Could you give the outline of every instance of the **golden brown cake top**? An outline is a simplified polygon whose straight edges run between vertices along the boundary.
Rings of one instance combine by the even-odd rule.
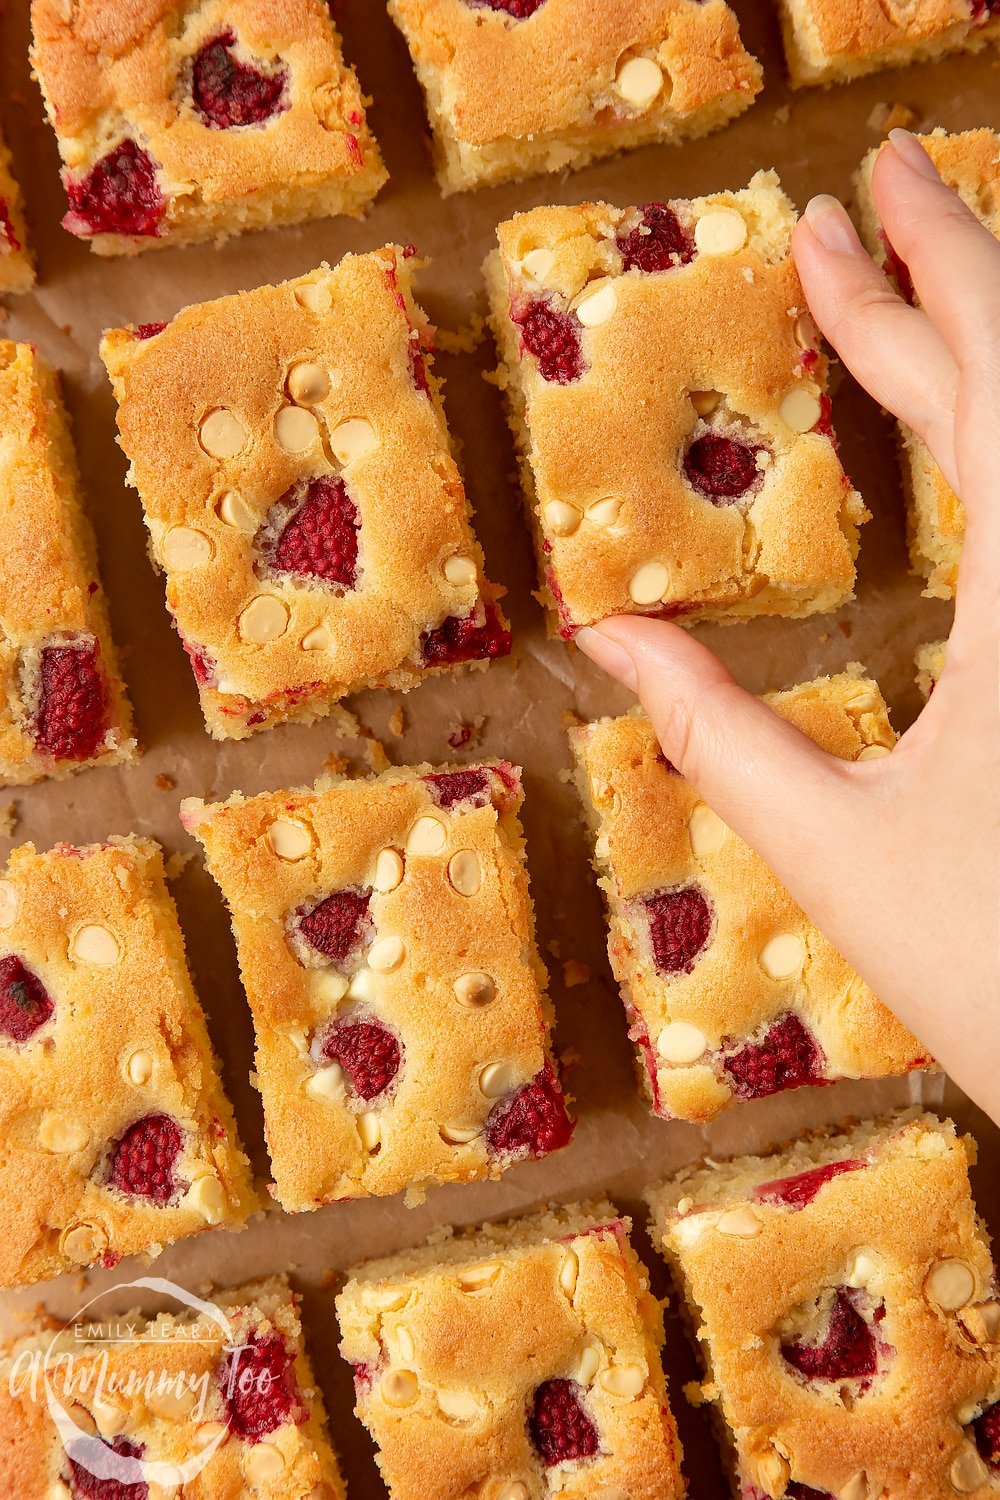
[[[63,1270],[153,1249],[216,1222],[241,1223],[257,1205],[185,963],[183,941],[165,881],[160,848],[150,839],[116,838],[83,849],[63,844],[41,855],[28,843],[13,851],[0,884],[0,1131],[4,1144],[0,1168],[0,1284],[11,1286],[54,1275]]]
[[[680,1452],[660,1364],[662,1315],[628,1239],[629,1224],[604,1203],[583,1211],[572,1206],[425,1248],[361,1269],[336,1300],[345,1357],[354,1365],[358,1412],[380,1448],[380,1466],[393,1500],[446,1500],[472,1493],[513,1500],[544,1493],[555,1481],[566,1500],[628,1495],[631,1500],[675,1500],[685,1492],[679,1470]]]
[[[809,54],[851,62],[928,43],[953,39],[959,43],[976,26],[988,22],[985,4],[980,8],[979,0],[783,0],[786,11],[791,16],[800,47]]]

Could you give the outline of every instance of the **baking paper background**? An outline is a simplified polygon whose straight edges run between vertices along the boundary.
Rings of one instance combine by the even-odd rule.
[[[0,17],[0,101],[38,252],[40,283],[35,295],[11,300],[1,334],[34,340],[63,374],[118,644],[145,754],[135,768],[90,770],[66,782],[0,794],[17,813],[13,842],[97,841],[110,833],[143,832],[189,858],[173,883],[192,967],[247,1148],[261,1176],[267,1172],[258,1097],[249,1086],[253,1035],[222,901],[176,817],[180,796],[217,797],[312,781],[331,752],[349,750],[360,767],[362,745],[345,745],[332,724],[274,729],[237,745],[216,745],[204,731],[189,665],[165,613],[161,581],[148,564],[139,501],[124,485],[125,461],[115,443],[114,403],[96,348],[104,326],[168,319],[183,305],[293,275],[389,241],[413,242],[432,260],[417,281],[420,298],[441,329],[458,330],[486,310],[479,269],[498,221],[533,205],[604,197],[620,205],[744,186],[755,169],[775,166],[800,208],[814,191],[849,196],[851,173],[881,132],[868,122],[879,102],[908,104],[919,128],[1000,126],[1000,63],[995,52],[877,76],[845,88],[791,95],[785,82],[774,6],[736,0],[747,44],[764,62],[767,87],[751,112],[726,131],[688,147],[646,149],[576,174],[441,200],[427,162],[422,104],[403,45],[379,0],[345,0],[339,9],[347,56],[359,71],[391,178],[367,221],[330,221],[232,240],[222,246],[159,251],[130,260],[101,261],[63,231],[57,152],[28,66],[27,0],[9,0]],[[541,947],[551,972],[559,1048],[580,1121],[572,1147],[547,1161],[515,1168],[502,1183],[436,1189],[417,1210],[395,1199],[336,1205],[297,1218],[270,1211],[239,1235],[215,1230],[172,1247],[154,1270],[193,1289],[287,1270],[302,1293],[310,1347],[354,1500],[382,1494],[365,1432],[353,1417],[350,1372],[339,1359],[331,1288],[338,1272],[358,1259],[412,1245],[442,1224],[464,1224],[559,1199],[606,1192],[637,1219],[636,1242],[662,1295],[668,1281],[645,1236],[642,1187],[700,1154],[756,1150],[813,1125],[916,1100],[948,1109],[981,1143],[975,1186],[983,1212],[1000,1229],[999,1134],[945,1079],[929,1078],[808,1089],[732,1109],[707,1129],[653,1120],[636,1091],[622,1010],[607,967],[604,924],[568,771],[564,716],[623,711],[631,700],[572,648],[546,639],[499,393],[481,378],[496,357],[487,338],[472,355],[440,355],[438,363],[491,577],[506,585],[515,642],[513,658],[478,673],[432,681],[405,697],[373,692],[350,705],[398,763],[506,755],[526,767],[525,823]],[[948,633],[950,607],[921,598],[919,582],[907,575],[902,504],[890,421],[835,367],[834,414],[846,466],[875,516],[862,532],[857,601],[832,617],[695,628],[753,692],[788,686],[859,659],[877,676],[901,731],[920,711],[912,658],[920,642]],[[697,1373],[678,1321],[669,1317],[666,1357],[693,1495],[709,1500],[729,1495],[705,1415],[689,1408],[680,1388]],[[68,1317],[97,1289],[143,1273],[141,1264],[125,1261],[115,1272],[63,1279],[0,1298],[3,1328],[39,1304]],[[482,715],[478,748],[454,756],[447,735]],[[565,960],[585,966],[589,980],[566,987]],[[387,729],[397,704],[406,718],[402,736]]]

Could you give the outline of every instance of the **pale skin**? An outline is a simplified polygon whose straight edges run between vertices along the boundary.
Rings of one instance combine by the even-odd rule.
[[[826,195],[812,200],[795,232],[793,251],[810,309],[825,336],[863,386],[922,437],[967,510],[967,533],[945,670],[926,708],[888,757],[850,764],[828,755],[739,686],[718,659],[685,630],[671,623],[619,615],[579,634],[577,643],[593,660],[639,695],[667,755],[725,822],[759,852],[815,923],[977,1104],[1000,1124],[1000,819],[998,815],[998,622],[1000,596],[1000,246],[941,179],[917,140],[905,131],[894,131],[875,168],[873,189],[882,225],[911,274],[923,311],[905,305],[866,253],[842,205]]]

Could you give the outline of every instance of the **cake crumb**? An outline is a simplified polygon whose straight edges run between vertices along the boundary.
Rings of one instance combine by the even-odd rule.
[[[10,801],[0,805],[0,835],[7,837],[12,837],[19,822],[19,814],[16,802]]]
[[[166,792],[174,790],[176,786],[176,781],[170,774],[160,772],[155,776],[155,785],[158,790]]]
[[[388,722],[388,730],[393,736],[398,737],[403,735],[406,727],[406,723],[404,711],[400,705],[394,708]]]
[[[367,767],[375,774],[379,774],[391,768],[392,763],[382,743],[371,730],[362,729],[362,754]]]
[[[546,944],[547,952],[553,957],[557,959],[561,958],[561,945],[559,940],[555,938],[550,938]]]
[[[456,725],[449,732],[447,738],[448,745],[454,750],[473,747],[479,743],[486,720],[484,715],[479,715],[469,722],[463,722]]]
[[[839,621],[836,626],[847,639],[851,637],[853,627],[850,621]]]
[[[791,108],[789,104],[784,104],[775,111],[773,118],[773,124],[780,126],[784,126],[789,123],[791,112]]]
[[[347,756],[337,752],[330,752],[325,758],[323,764],[325,771],[332,775],[342,775],[347,771],[349,763]]]
[[[590,972],[588,965],[571,958],[563,961],[563,979],[565,987],[569,989],[583,985],[589,982]]]
[[[438,328],[436,336],[436,344],[438,351],[447,354],[468,354],[474,352],[483,339],[485,331],[485,318],[480,314],[475,314],[469,321],[454,331]]]
[[[869,116],[867,123],[869,129],[881,135],[887,134],[895,128],[910,129],[917,121],[917,113],[906,104],[883,102],[876,103]]]
[[[165,869],[168,880],[176,879],[185,871],[188,865],[196,856],[190,851],[174,851],[165,862]]]

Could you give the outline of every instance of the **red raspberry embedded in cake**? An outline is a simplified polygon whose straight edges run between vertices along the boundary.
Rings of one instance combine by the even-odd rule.
[[[568,385],[580,378],[584,371],[579,322],[569,314],[560,310],[547,300],[539,298],[525,302],[511,312],[512,321],[521,329],[521,347],[537,359],[540,373],[546,381]]]
[[[831,1381],[859,1378],[869,1380],[878,1372],[878,1345],[871,1327],[854,1305],[852,1298],[858,1295],[847,1288],[841,1287],[836,1290],[826,1334],[821,1342],[814,1344],[789,1343],[781,1345],[781,1353],[786,1362],[808,1379]]]
[[[6,245],[10,251],[15,252],[23,248],[15,232],[8,204],[4,198],[0,197],[0,251]]]
[[[986,1409],[972,1425],[977,1448],[982,1458],[992,1468],[1000,1470],[1000,1401]]]
[[[33,720],[33,736],[37,750],[56,759],[83,761],[93,758],[100,749],[108,727],[108,686],[101,664],[98,642],[92,640],[71,644],[43,647],[41,654],[38,688],[38,701]]]
[[[165,330],[167,323],[162,321],[156,322],[144,323],[137,326],[134,331],[134,337],[140,341],[145,341],[156,336]]]
[[[189,659],[194,677],[200,686],[215,686],[217,681],[217,675],[214,661],[206,649],[188,640],[181,634],[183,648]]]
[[[709,941],[713,923],[713,911],[708,899],[698,887],[692,885],[644,898],[643,902],[649,917],[651,942],[657,971],[664,976],[689,972]]]
[[[309,480],[300,502],[301,486],[296,486],[277,503],[280,509],[299,502],[268,551],[267,560],[275,570],[351,589],[355,588],[357,579],[358,537],[360,522],[358,511],[342,479],[325,476]]]
[[[893,281],[901,297],[911,305],[915,305],[916,295],[909,267],[896,252],[884,230],[880,230],[878,236],[885,250],[885,271],[890,280]]]
[[[760,445],[750,444],[713,432],[707,432],[692,442],[684,459],[684,471],[688,481],[696,492],[716,503],[737,499],[759,488],[763,478],[763,471],[758,467],[757,456],[766,450]]]
[[[651,274],[689,263],[695,256],[694,241],[681,224],[674,210],[667,204],[656,202],[642,206],[642,222],[617,239],[618,248],[624,259],[624,271],[635,269]]]
[[[756,1099],[811,1083],[824,1082],[825,1057],[815,1039],[796,1015],[788,1014],[775,1021],[760,1042],[749,1044],[724,1060],[724,1067],[734,1091],[741,1099]]]
[[[109,1442],[90,1437],[80,1444],[73,1442],[73,1450],[80,1456],[68,1458],[74,1497],[84,1500],[148,1500],[148,1484],[143,1481],[128,1482],[125,1477],[99,1478],[90,1470],[97,1465],[92,1462],[89,1468],[85,1454],[92,1453],[95,1459],[101,1449],[105,1451],[100,1455],[105,1461],[109,1450],[124,1460],[142,1460],[145,1447],[120,1436]],[[123,1463],[121,1467],[123,1475],[129,1473],[131,1466]]]
[[[862,1169],[867,1165],[863,1160],[849,1159],[823,1165],[789,1177],[772,1180],[758,1185],[752,1194],[760,1202],[782,1204],[796,1210],[803,1208],[813,1201],[826,1183],[841,1174]]]
[[[355,949],[363,944],[370,936],[371,922],[369,910],[370,890],[344,890],[333,892],[299,920],[299,931],[314,949],[336,963],[345,961]]]
[[[465,0],[474,8],[488,8],[494,11],[503,13],[516,20],[528,19],[536,13],[546,0]]]
[[[488,772],[481,767],[463,771],[433,774],[423,778],[438,806],[446,810],[450,809],[459,803],[471,802],[478,807],[485,806],[491,799],[491,786]]]
[[[423,661],[428,666],[452,665],[477,660],[495,659],[508,655],[512,644],[510,631],[503,626],[496,605],[489,601],[484,604],[483,619],[478,622],[478,610],[466,617],[449,616],[439,625],[421,636],[420,648]]]
[[[164,1204],[174,1196],[178,1186],[175,1176],[175,1166],[182,1147],[182,1131],[176,1120],[164,1114],[152,1114],[132,1124],[113,1146],[108,1168],[108,1183],[123,1193],[148,1198]]]
[[[583,1407],[581,1387],[573,1380],[557,1378],[544,1382],[536,1389],[529,1419],[529,1429],[532,1441],[544,1464],[549,1467],[595,1456],[599,1450],[598,1430]]]
[[[367,1101],[383,1093],[396,1078],[402,1061],[402,1049],[398,1038],[380,1022],[369,1020],[354,1020],[337,1023],[322,1042],[321,1053],[327,1061],[339,1063],[347,1075],[353,1093]]]
[[[0,1036],[17,1043],[27,1042],[49,1020],[54,1011],[54,1003],[41,981],[16,955],[6,955],[0,961]]]
[[[680,776],[680,772],[676,766],[661,751],[657,753],[656,760],[665,767],[669,774],[676,776]]]
[[[492,1154],[516,1157],[541,1157],[568,1144],[573,1134],[574,1126],[566,1111],[565,1099],[550,1062],[528,1083],[493,1106],[485,1122],[486,1141]]]
[[[294,1356],[283,1338],[276,1333],[261,1336],[251,1335],[247,1342],[230,1352],[219,1367],[218,1378],[222,1387],[230,1428],[247,1441],[257,1442],[289,1421],[301,1422],[306,1418],[295,1374]]]
[[[261,124],[287,109],[288,70],[284,66],[272,73],[266,73],[239,60],[234,54],[236,35],[231,28],[205,44],[194,58],[192,69],[192,95],[196,110],[210,127],[221,129]]]
[[[794,1481],[789,1484],[785,1492],[785,1500],[836,1500],[836,1497],[829,1492],[819,1490],[801,1483]]]
[[[166,201],[157,181],[157,166],[147,152],[131,139],[125,139],[98,161],[85,178],[65,183],[71,211],[63,218],[63,228],[81,237],[106,233],[148,237],[157,235],[166,209]]]

